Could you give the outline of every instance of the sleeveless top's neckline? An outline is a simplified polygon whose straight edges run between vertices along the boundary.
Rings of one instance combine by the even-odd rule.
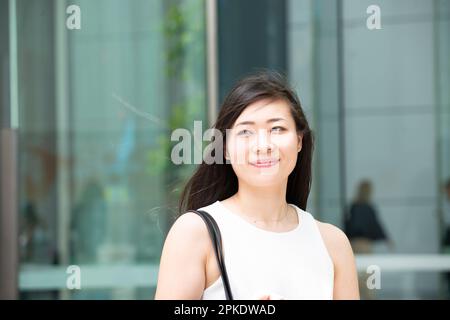
[[[279,232],[267,230],[261,228],[256,226],[250,222],[233,212],[224,205],[221,201],[217,200],[215,204],[219,205],[227,214],[235,219],[241,223],[259,232],[264,233],[269,235],[280,236],[289,235],[301,231],[304,222],[302,217],[301,210],[296,206],[292,204],[287,204],[296,210],[298,223],[294,229],[286,231]]]

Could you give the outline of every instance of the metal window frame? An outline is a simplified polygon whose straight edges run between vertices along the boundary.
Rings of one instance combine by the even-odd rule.
[[[2,65],[2,70],[7,68],[8,72],[2,72],[2,80],[3,84],[1,90],[8,94],[8,98],[4,99],[5,103],[0,105],[1,109],[0,112],[3,118],[0,124],[0,183],[1,187],[0,192],[0,250],[1,254],[0,259],[0,299],[18,299],[18,293],[19,247],[18,228],[18,168],[17,164],[18,156],[17,150],[18,146],[18,103],[17,80],[17,47],[16,0],[8,0],[8,11],[3,13],[8,19],[9,40],[5,42],[8,47],[8,55],[5,62]]]

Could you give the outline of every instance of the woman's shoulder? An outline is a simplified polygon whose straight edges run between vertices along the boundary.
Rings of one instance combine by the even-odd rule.
[[[208,236],[208,231],[205,223],[201,217],[197,214],[191,211],[187,211],[179,216],[172,225],[171,230],[174,233],[176,233],[183,237],[186,236],[190,238],[196,238],[194,239],[200,238],[204,236]]]
[[[335,266],[343,263],[346,264],[350,258],[353,258],[353,253],[350,242],[347,236],[341,229],[336,226],[332,224],[319,221],[315,219],[317,225],[323,240],[328,251],[335,265]]]
[[[171,231],[178,234],[182,237],[186,237],[193,238],[193,240],[202,240],[209,241],[209,233],[206,225],[202,217],[198,214],[191,211],[187,211],[178,216],[171,228]],[[196,211],[202,210],[207,212],[211,215],[215,209],[214,203],[202,207],[197,209]]]
[[[320,231],[322,236],[328,238],[326,239],[334,240],[339,242],[343,242],[348,241],[348,239],[346,235],[343,230],[342,230],[338,227],[330,223],[323,222],[316,219],[314,219]]]
[[[193,249],[203,257],[209,252],[210,242],[209,233],[206,225],[203,219],[198,214],[188,211],[179,216],[173,223],[168,232],[166,239],[166,243],[168,243],[169,247],[176,248],[186,248],[192,251]]]

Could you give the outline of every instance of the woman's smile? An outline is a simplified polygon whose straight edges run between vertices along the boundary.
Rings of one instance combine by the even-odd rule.
[[[256,167],[259,168],[266,168],[271,167],[275,165],[279,162],[279,159],[266,159],[262,160],[258,160],[255,162],[250,162],[251,165]]]

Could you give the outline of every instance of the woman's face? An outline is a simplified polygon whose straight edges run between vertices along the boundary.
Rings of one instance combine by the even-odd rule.
[[[288,103],[283,99],[276,100],[264,99],[247,106],[237,119],[231,128],[227,130],[226,159],[230,162],[239,180],[247,184],[260,187],[275,186],[285,182],[295,167],[298,154],[302,145],[302,136],[297,131]]]

